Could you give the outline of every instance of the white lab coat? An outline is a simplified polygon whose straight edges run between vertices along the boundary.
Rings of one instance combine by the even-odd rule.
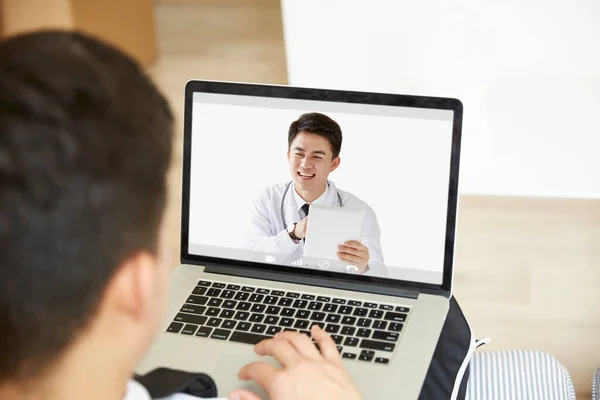
[[[289,236],[287,228],[301,220],[303,216],[300,210],[305,203],[296,192],[292,183],[285,197],[283,220],[281,213],[281,206],[284,193],[290,181],[277,184],[268,188],[256,199],[251,208],[250,232],[248,232],[245,249],[267,253],[288,255],[287,259],[292,260],[302,259],[304,242],[295,243]],[[337,189],[333,182],[328,181],[328,186],[325,193],[314,202],[332,206],[339,206],[338,193],[341,197],[343,207],[356,208],[365,210],[361,235],[361,241],[370,251],[369,271],[364,275],[387,277],[380,241],[381,231],[374,211],[369,205],[350,193]]]

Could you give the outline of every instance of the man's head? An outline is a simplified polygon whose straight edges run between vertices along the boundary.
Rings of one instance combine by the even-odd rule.
[[[106,333],[105,342],[115,344],[122,340],[129,343],[131,363],[145,351],[160,321],[167,267],[158,265],[159,234],[166,197],[166,173],[170,162],[172,117],[168,104],[136,63],[112,47],[78,34],[57,32],[43,32],[13,38],[0,43],[0,349],[0,386],[7,382],[24,382],[47,372],[73,346],[88,337]]]
[[[339,166],[342,140],[342,132],[340,126],[333,120],[324,114],[316,113],[306,113],[290,125],[288,136],[288,160],[293,181],[297,190],[310,193],[318,193],[324,190],[329,174]]]

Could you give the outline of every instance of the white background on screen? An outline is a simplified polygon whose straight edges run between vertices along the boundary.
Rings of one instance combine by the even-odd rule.
[[[339,189],[350,192],[368,203],[375,210],[382,232],[381,242],[386,265],[442,272],[445,237],[452,121],[324,112],[340,124],[343,136],[340,167],[329,176]],[[298,118],[304,112],[321,110],[300,110],[214,104],[194,102],[192,121],[192,145],[189,243],[235,248],[243,243],[252,203],[265,188],[279,182],[291,180],[287,161],[287,134],[290,123]]]

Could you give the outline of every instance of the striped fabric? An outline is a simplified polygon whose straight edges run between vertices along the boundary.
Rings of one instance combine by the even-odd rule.
[[[600,400],[600,368],[597,368],[595,372],[593,377],[592,392],[592,400]]]
[[[516,350],[481,352],[475,353],[470,365],[470,376],[467,388],[466,400],[531,400],[538,399],[575,400],[575,391],[569,372],[553,357],[543,352]]]

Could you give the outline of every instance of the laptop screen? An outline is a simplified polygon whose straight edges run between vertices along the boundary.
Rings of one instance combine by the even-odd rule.
[[[303,269],[307,273],[322,271],[441,285],[443,280],[446,246],[454,114],[452,110],[214,93],[196,92],[192,95],[189,179],[188,255],[255,262]],[[324,253],[306,254],[311,248],[320,249],[319,242],[328,243]],[[314,214],[312,231],[310,207],[319,204]]]

